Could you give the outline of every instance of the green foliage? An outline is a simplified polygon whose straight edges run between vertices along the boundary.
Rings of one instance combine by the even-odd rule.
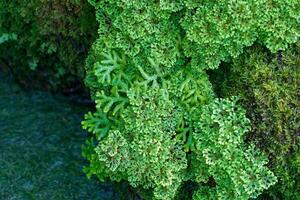
[[[62,1],[56,0],[29,0],[25,1],[19,0],[14,1],[0,0],[0,59],[3,60],[12,67],[16,78],[21,82],[36,83],[40,83],[34,85],[46,88],[51,87],[54,89],[59,86],[69,87],[73,84],[77,84],[84,78],[84,61],[90,45],[93,41],[95,37],[97,23],[96,23],[92,7],[85,1],[81,1],[66,0]],[[17,41],[15,36],[18,36]],[[7,33],[14,33],[9,35]]]
[[[250,0],[232,0],[202,1],[198,2],[194,0],[186,0],[187,9],[182,24],[186,32],[186,38],[183,43],[186,50],[186,55],[191,56],[196,67],[207,65],[212,68],[216,68],[220,63],[220,61],[227,61],[233,57],[236,57],[243,52],[244,47],[251,46],[256,41],[266,46],[273,52],[286,49],[288,44],[294,43],[299,39],[300,31],[299,23],[300,21],[300,12],[299,14],[300,2],[297,0],[258,0],[254,1]]]
[[[300,73],[300,48],[299,43],[289,50],[275,54],[270,54],[259,47],[254,47],[250,49],[233,63],[230,74],[223,83],[221,95],[225,96],[236,95],[240,94],[244,105],[248,110],[250,119],[254,125],[252,132],[249,136],[251,140],[256,140],[259,146],[263,149],[273,158],[277,160],[284,159],[285,155],[297,145],[298,139],[298,134],[300,127],[300,111],[299,107],[300,101],[299,97]]]
[[[256,198],[263,190],[268,188],[277,181],[276,177],[264,165],[268,164],[265,156],[260,155],[258,151],[254,149],[254,146],[246,147],[243,141],[245,133],[249,131],[250,127],[250,121],[245,116],[245,111],[236,105],[236,99],[230,100],[226,99],[224,100],[215,100],[212,104],[203,107],[200,114],[196,115],[198,120],[195,124],[196,129],[193,135],[196,142],[196,158],[200,164],[203,160],[205,165],[201,164],[193,165],[196,168],[195,179],[207,182],[209,181],[209,177],[213,177],[216,185],[212,188],[200,187],[199,191],[195,194],[194,199],[243,199]],[[205,174],[197,173],[202,171]]]
[[[115,51],[109,53],[93,53],[87,61],[88,65],[94,61],[94,66],[87,66],[87,72],[88,76],[86,82],[91,88],[93,92],[97,110],[94,114],[88,113],[82,126],[93,133],[98,143],[92,140],[83,147],[83,154],[91,164],[84,169],[89,176],[96,174],[102,181],[108,178],[115,181],[122,181],[127,180],[131,186],[144,190],[153,199],[174,199],[183,184],[187,181],[196,181],[199,187],[199,191],[203,190],[203,186],[210,178],[219,183],[217,188],[211,185],[211,190],[215,192],[218,198],[233,197],[240,196],[240,200],[258,196],[265,189],[277,182],[274,176],[265,166],[267,160],[252,148],[247,148],[243,142],[243,136],[249,129],[249,121],[245,117],[244,111],[236,105],[235,100],[213,100],[214,96],[205,71],[196,73],[190,68],[177,68],[164,73],[154,62],[151,68],[144,69],[131,67],[127,57]],[[215,155],[216,167],[205,159],[208,151],[220,152],[227,148],[223,155]],[[213,125],[218,122],[221,127],[214,129]],[[194,198],[200,198],[198,191]],[[215,122],[207,121],[214,118]],[[214,140],[220,138],[219,143]]]
[[[82,126],[94,134],[100,143],[96,145],[93,141],[87,142],[83,149],[83,154],[92,164],[84,170],[90,175],[95,174],[102,180],[108,177],[116,181],[127,180],[131,186],[153,190],[153,196],[157,199],[173,199],[185,178],[187,163],[186,154],[184,150],[188,151],[188,146],[184,144],[189,136],[184,130],[191,119],[183,109],[192,111],[195,105],[207,103],[213,96],[207,76],[204,72],[200,76],[186,69],[177,68],[176,77],[166,73],[161,75],[160,69],[153,63],[152,76],[141,68],[134,69],[130,68],[126,58],[113,51],[112,53],[91,54],[87,63],[99,56],[99,60],[87,71],[88,76],[86,82],[91,88],[93,92],[97,110],[94,114],[88,113]],[[196,88],[203,87],[203,92]]]
[[[276,183],[277,179],[266,166],[268,160],[255,147],[244,143],[245,134],[250,131],[250,121],[246,118],[244,110],[237,105],[236,99],[216,99],[205,69],[216,68],[221,61],[232,59],[242,53],[243,49],[256,41],[266,45],[273,51],[284,49],[287,44],[296,42],[299,36],[299,15],[296,11],[298,1],[289,1],[285,6],[281,0],[277,2],[266,0],[257,2],[245,1],[176,1],[105,0],[101,1],[89,0],[96,9],[96,16],[99,23],[99,37],[91,48],[86,64],[86,84],[91,90],[92,97],[96,103],[96,112],[87,114],[82,126],[94,134],[83,148],[83,154],[91,164],[84,169],[89,176],[95,174],[102,181],[108,178],[115,181],[126,181],[140,192],[145,199],[176,199],[190,183],[194,200],[203,199],[246,199],[258,197],[263,191]],[[274,20],[281,23],[282,29],[266,25]]]
[[[300,100],[299,96],[300,92],[299,88],[300,82],[300,42],[295,45],[290,46],[289,50],[273,54],[258,46],[255,46],[249,49],[229,66],[230,68],[226,74],[224,68],[220,70],[218,76],[222,73],[225,78],[216,82],[220,95],[224,97],[234,95],[240,95],[242,104],[247,108],[247,114],[252,123],[253,128],[248,135],[248,141],[254,141],[260,149],[264,150],[271,160],[270,164],[279,180],[278,184],[269,192],[284,199],[299,199],[295,195],[300,192],[296,189],[300,187],[299,182],[296,177],[300,168],[293,164],[294,152],[299,148],[300,112]]]
[[[270,198],[290,199],[300,199],[300,152],[299,150],[295,153],[287,156],[284,162],[280,165],[276,166],[275,170],[274,168],[274,173],[278,176],[279,184],[277,184],[270,188],[262,197]]]
[[[149,90],[141,96],[132,92],[129,97],[130,101],[130,107],[124,113],[124,129],[109,132],[108,137],[102,142],[98,146],[95,150],[98,155],[98,159],[103,162],[110,172],[109,175],[112,180],[124,179],[128,179],[129,183],[134,187],[141,186],[146,189],[150,188],[154,188],[154,195],[156,199],[170,199],[175,196],[177,189],[180,185],[184,176],[184,170],[187,164],[185,157],[185,153],[181,147],[176,144],[175,134],[177,113],[172,104],[163,94],[165,91]]]
[[[286,49],[288,44],[294,43],[298,40],[300,33],[299,28],[300,16],[299,11],[300,5],[299,0],[260,0],[256,1],[246,0],[238,1],[232,0],[210,1],[181,0],[169,1],[170,0],[158,1],[152,0],[146,1],[136,0],[132,1],[122,0],[106,0],[100,1],[90,0],[89,2],[97,9],[97,19],[100,25],[98,31],[100,37],[97,45],[102,48],[118,49],[125,53],[127,57],[135,58],[132,64],[139,66],[150,66],[149,57],[158,65],[168,69],[174,66],[184,65],[190,62],[193,68],[216,68],[221,61],[225,61],[235,57],[242,53],[244,48],[250,46],[256,41],[265,45],[273,52],[280,50]]]
[[[186,115],[185,105],[180,103],[181,99],[172,94],[172,90],[167,90],[169,81],[165,81],[166,86],[154,87],[139,82],[134,84],[127,92],[128,104],[120,110],[118,117],[119,123],[111,122],[111,127],[107,133],[105,125],[102,129],[98,124],[104,121],[100,118],[105,114],[116,118],[113,105],[106,113],[100,105],[95,114],[88,113],[83,125],[97,136],[97,132],[104,132],[108,135],[99,139],[99,143],[87,142],[84,148],[84,155],[92,164],[85,169],[89,176],[95,174],[103,181],[107,176],[111,180],[118,181],[127,180],[131,186],[147,190],[149,195],[153,192],[151,199],[174,199],[183,183],[189,180],[197,182],[199,189],[194,195],[194,199],[201,199],[200,192],[207,186],[201,186],[211,179],[217,182],[217,186],[211,186],[210,190],[217,195],[218,199],[235,198],[245,199],[258,196],[263,190],[276,183],[276,177],[264,166],[267,162],[266,158],[258,153],[253,147],[247,148],[243,142],[243,136],[249,129],[250,122],[245,116],[245,112],[237,106],[235,100],[217,100],[205,106],[192,109],[194,113],[189,113],[190,119]],[[189,138],[193,138],[191,145],[197,148],[185,148],[189,141],[184,139],[183,134],[187,134]],[[186,123],[185,128],[191,133],[181,132],[182,124]],[[98,112],[100,117],[96,126]]]
[[[243,199],[256,198],[265,190],[270,188],[263,197],[275,196],[287,199],[298,199],[299,149],[300,112],[299,108],[300,52],[300,43],[290,46],[299,40],[300,32],[300,0],[201,0],[87,0],[18,0],[14,1],[0,0],[0,59],[11,66],[21,83],[24,79],[38,81],[44,87],[54,87],[64,85],[64,90],[79,84],[83,78],[96,104],[96,111],[87,113],[81,126],[93,135],[83,147],[83,156],[91,163],[84,170],[90,178],[94,174],[102,181],[109,180],[125,182],[136,189],[146,199],[171,199],[182,198],[185,189],[189,187],[190,197],[195,200],[206,199]],[[215,73],[215,89],[223,99],[217,99],[206,70],[216,69],[224,60],[230,68]],[[93,9],[96,9],[96,19],[99,24],[98,37],[90,49],[97,27]],[[238,104],[237,99],[231,96],[240,96],[241,102],[247,109],[247,114]],[[280,183],[272,187],[277,180],[273,173],[266,167],[267,162],[274,171]],[[271,162],[257,149],[259,147],[267,154]],[[89,55],[83,69],[84,61],[89,49]],[[267,48],[255,46],[247,49],[255,43]]]
[[[0,37],[0,45],[8,41],[13,40],[17,40],[17,36],[18,35],[14,34],[3,33]]]

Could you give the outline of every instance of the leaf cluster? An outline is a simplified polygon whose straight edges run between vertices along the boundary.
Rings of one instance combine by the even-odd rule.
[[[95,63],[91,66],[87,66],[87,77],[86,82],[91,88],[97,109],[95,113],[88,113],[82,123],[84,128],[93,133],[96,140],[88,141],[83,149],[83,154],[91,164],[84,169],[89,176],[95,174],[100,180],[127,181],[133,187],[143,191],[152,199],[175,199],[185,182],[190,181],[195,182],[199,188],[195,192],[194,199],[199,199],[200,191],[207,187],[221,199],[227,197],[239,197],[245,199],[256,196],[276,182],[276,177],[264,166],[267,162],[266,158],[258,153],[253,147],[248,148],[243,141],[243,136],[249,129],[250,122],[245,116],[245,111],[236,105],[236,100],[232,99],[222,100],[215,99],[207,74],[203,71],[197,73],[191,68],[174,68],[168,71],[164,71],[152,61],[152,68],[141,68],[132,66],[129,58],[116,51],[96,53],[90,55],[87,64]],[[218,186],[208,184],[209,180],[217,182]],[[220,154],[225,149],[227,150]]]
[[[246,139],[253,142],[269,156],[270,160],[270,164],[280,181],[277,187],[272,191],[277,190],[275,193],[285,199],[291,199],[286,194],[297,193],[295,189],[298,185],[290,186],[291,191],[286,191],[287,185],[300,184],[292,181],[294,174],[290,171],[295,171],[289,161],[299,149],[300,111],[299,106],[300,104],[299,91],[300,79],[300,47],[298,42],[285,51],[280,51],[274,54],[270,53],[260,46],[256,45],[249,49],[242,55],[236,59],[230,64],[224,79],[220,81],[216,81],[214,85],[218,85],[220,96],[240,95],[241,102],[247,110],[247,114],[252,123],[252,129]],[[224,73],[224,68],[218,73]]]
[[[145,191],[151,199],[176,199],[183,188],[190,182],[193,186],[193,199],[243,199],[256,198],[265,190],[276,183],[277,179],[266,166],[268,160],[256,147],[245,143],[246,133],[250,132],[250,121],[246,118],[246,114],[234,98],[217,99],[207,74],[207,69],[217,68],[220,62],[233,60],[239,67],[246,58],[236,59],[246,48],[256,42],[264,45],[273,52],[286,49],[288,44],[296,42],[299,36],[299,2],[295,0],[224,1],[164,0],[159,1],[151,0],[105,0],[101,1],[89,0],[96,10],[96,16],[99,23],[98,33],[99,37],[93,45],[86,63],[86,85],[91,89],[92,97],[96,103],[97,112],[87,114],[82,126],[94,134],[95,141],[88,142],[84,149],[84,154],[91,164],[85,170],[89,175],[96,174],[102,181],[106,178],[117,181],[126,181],[133,187],[140,191]]]
[[[63,86],[68,87],[72,84],[82,82],[84,75],[84,61],[91,44],[95,38],[97,24],[94,15],[94,10],[87,2],[68,0],[63,1],[55,0],[28,0],[24,1],[20,0],[12,1],[0,0],[0,32],[1,40],[6,39],[2,37],[9,33],[14,34],[16,39],[8,41],[0,45],[0,59],[2,59],[12,67],[16,79],[20,82],[27,82],[32,85],[39,86],[43,88],[48,87],[55,89]]]
[[[148,58],[149,57],[162,67],[167,68],[190,63],[192,68],[202,69],[217,68],[221,61],[228,61],[236,57],[242,53],[245,47],[249,47],[255,42],[260,43],[268,48],[273,52],[286,49],[288,45],[297,41],[300,35],[299,27],[300,17],[299,11],[300,5],[299,0],[260,0],[256,1],[248,0],[243,0],[239,1],[233,0],[209,1],[183,0],[164,0],[160,1],[152,0],[147,1],[135,0],[131,1],[125,0],[106,0],[100,1],[88,0],[97,10],[96,16],[100,26],[98,30],[99,35],[98,44],[100,48],[121,49],[128,57],[135,58],[133,64],[141,66],[150,65]]]
[[[192,166],[196,170],[195,177],[196,181],[203,181],[208,182],[210,177],[214,177],[215,187],[211,187],[205,186],[200,188],[194,195],[194,199],[244,199],[255,198],[265,190],[278,181],[273,173],[265,166],[268,162],[266,158],[259,153],[253,146],[247,147],[244,142],[244,136],[250,129],[250,121],[245,116],[245,111],[236,104],[237,99],[224,99],[222,100],[216,100],[209,105],[203,107],[200,113],[196,115],[198,119],[195,123],[195,132],[193,133],[196,143],[196,148],[195,155],[197,162]]]

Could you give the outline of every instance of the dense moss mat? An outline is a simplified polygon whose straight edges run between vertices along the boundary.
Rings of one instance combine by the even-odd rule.
[[[87,109],[85,108],[72,105],[62,98],[57,99],[48,93],[34,91],[24,92],[6,76],[0,71],[0,199],[6,200],[10,199],[25,200],[30,199],[49,200],[56,199],[61,200],[65,199],[70,200],[76,199],[85,200],[92,199],[94,200],[99,199],[104,200],[119,199],[109,183],[100,185],[97,180],[88,180],[82,171],[84,161],[81,157],[81,151],[80,147],[84,142],[86,136],[80,126],[80,122]]]

